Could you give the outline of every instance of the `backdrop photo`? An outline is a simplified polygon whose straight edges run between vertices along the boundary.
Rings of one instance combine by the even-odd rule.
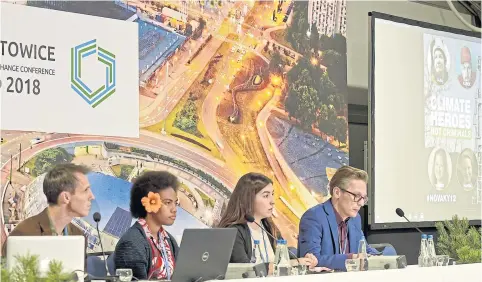
[[[306,209],[328,199],[327,181],[337,168],[348,163],[349,154],[346,94],[346,0],[274,1],[116,1],[16,1],[17,7],[54,15],[72,13],[88,18],[111,22],[126,22],[137,27],[136,48],[126,49],[116,55],[117,62],[124,60],[118,56],[130,56],[137,59],[135,78],[138,101],[130,104],[131,108],[108,108],[121,116],[135,114],[139,132],[139,138],[113,133],[91,133],[50,129],[46,133],[41,127],[34,131],[16,131],[20,128],[1,127],[2,205],[2,231],[8,234],[20,221],[41,211],[47,205],[42,190],[42,182],[46,171],[56,164],[70,162],[89,166],[93,172],[88,175],[95,198],[90,215],[73,222],[88,234],[89,251],[101,251],[92,216],[95,211],[103,215],[99,226],[106,251],[112,251],[118,239],[133,222],[129,209],[130,183],[144,171],[166,170],[176,175],[182,184],[178,194],[179,202],[176,223],[167,229],[180,240],[184,228],[210,228],[217,224],[239,177],[250,171],[260,172],[274,180],[276,195],[274,221],[290,245],[296,245],[299,219]],[[62,22],[51,25],[58,37],[70,31]],[[122,120],[113,118],[105,128],[109,132],[124,126]],[[126,39],[123,28],[110,28],[111,36]],[[75,110],[70,110],[77,123],[83,122]],[[24,72],[24,79],[34,79],[37,74]],[[7,73],[5,65],[0,63],[0,74]],[[2,86],[2,103],[7,94]],[[95,110],[108,111],[100,104]],[[58,103],[57,107],[77,107]],[[105,79],[108,86],[110,77],[108,72]],[[32,24],[27,20],[16,24]],[[80,76],[85,72],[73,69]],[[2,115],[2,122],[11,117]]]

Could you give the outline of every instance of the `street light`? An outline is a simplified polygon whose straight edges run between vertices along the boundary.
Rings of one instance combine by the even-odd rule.
[[[275,86],[279,86],[281,82],[281,77],[278,75],[271,75],[271,83]]]
[[[310,61],[312,65],[316,66],[317,64],[318,66],[318,59],[316,57],[312,57]]]

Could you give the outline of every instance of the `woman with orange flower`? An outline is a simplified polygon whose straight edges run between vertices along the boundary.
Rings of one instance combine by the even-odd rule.
[[[169,226],[173,224],[176,218],[177,204],[177,191],[179,184],[177,177],[166,171],[151,171],[143,174],[135,180],[131,189],[130,210],[133,217],[139,219],[124,234],[117,244],[115,249],[114,260],[116,269],[123,268],[132,269],[134,277],[138,279],[166,279],[170,280],[174,270],[176,257],[179,247],[173,236],[166,231],[163,226]]]

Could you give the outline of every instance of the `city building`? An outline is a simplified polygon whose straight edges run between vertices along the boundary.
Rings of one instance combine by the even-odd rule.
[[[308,21],[310,24],[310,33],[313,22],[316,26],[320,35],[323,34],[328,36],[332,36],[335,34],[341,34],[346,37],[346,0],[308,0]]]
[[[43,182],[45,175],[45,173],[34,180],[34,181],[27,186],[24,196],[23,215],[21,215],[21,218],[27,218],[38,214],[44,210],[48,205],[46,196],[43,192]]]
[[[113,1],[67,1],[51,0],[47,1],[41,0],[29,0],[24,2],[29,6],[43,8],[61,11],[88,15],[101,17],[122,20],[127,20],[133,16],[135,12],[130,11],[119,6]]]
[[[175,1],[169,0],[171,1],[164,1],[163,4],[166,4],[172,7],[176,7],[177,12],[178,12],[184,15],[182,16],[187,18],[189,13],[188,8],[189,10],[188,4],[189,6],[189,1],[183,0],[173,0]]]

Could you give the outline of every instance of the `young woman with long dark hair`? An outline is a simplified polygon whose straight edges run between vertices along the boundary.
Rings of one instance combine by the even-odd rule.
[[[274,261],[275,240],[264,231],[257,224],[261,225],[273,237],[278,238],[279,231],[274,224],[271,218],[274,207],[274,193],[273,182],[267,177],[261,174],[252,172],[246,174],[239,179],[218,226],[224,228],[236,228],[238,231],[234,245],[230,262],[233,263],[268,263]],[[301,261],[311,267],[315,267],[318,264],[316,259],[312,254],[308,254]],[[259,241],[259,248],[253,252],[254,240]],[[251,223],[246,220],[246,215],[252,216],[256,222]]]

